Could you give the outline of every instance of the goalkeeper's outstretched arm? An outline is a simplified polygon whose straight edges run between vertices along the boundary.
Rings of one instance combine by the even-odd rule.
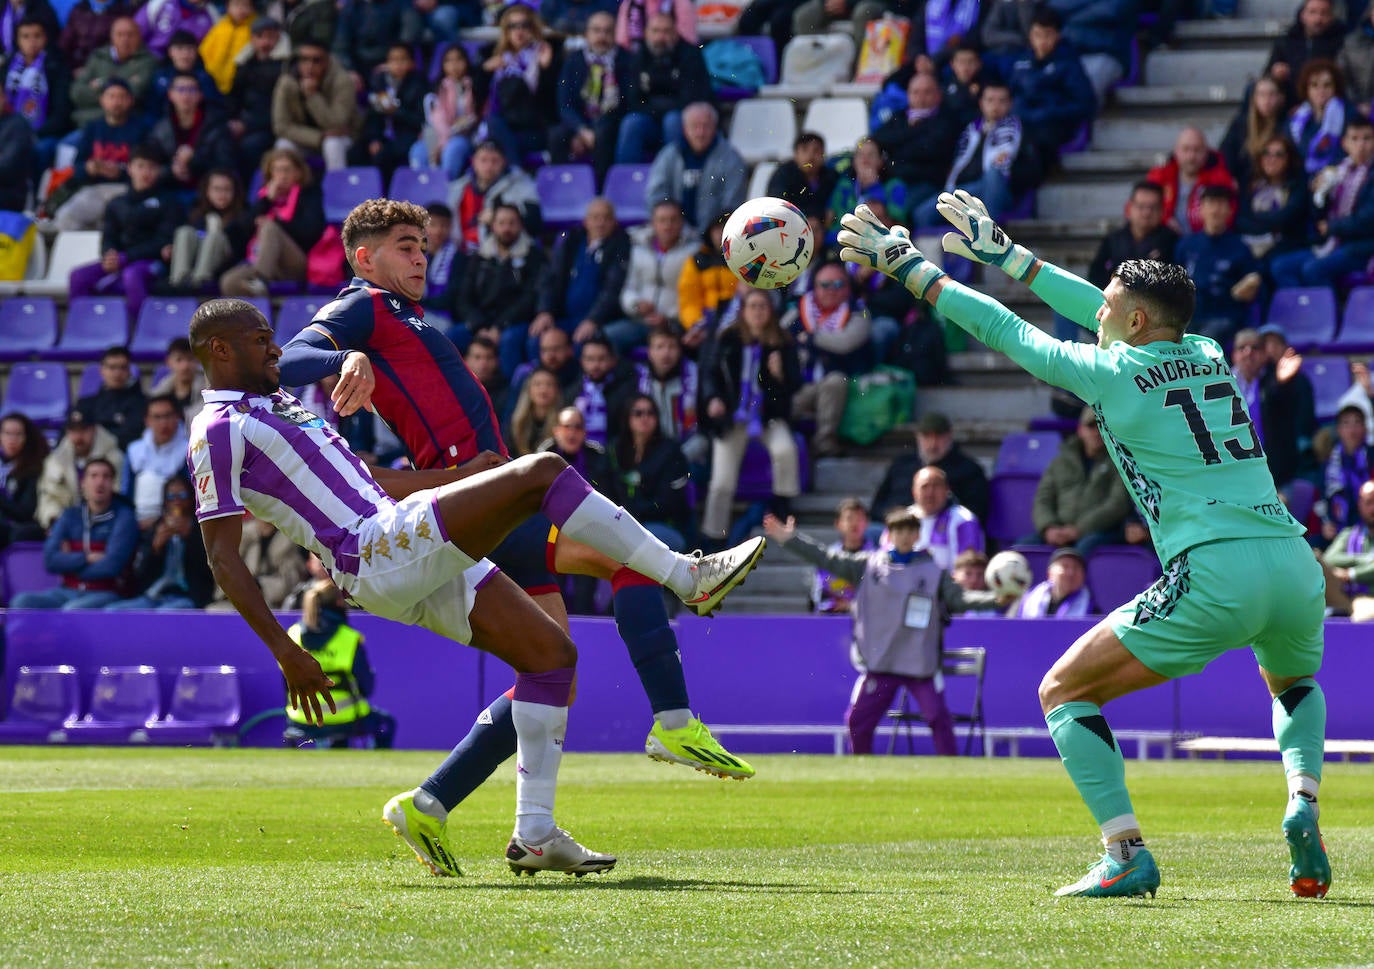
[[[1024,247],[1014,243],[1000,226],[993,221],[981,200],[962,190],[939,195],[937,210],[956,230],[945,234],[942,240],[944,250],[982,264],[996,267],[1014,278],[1027,283],[1033,292],[1057,312],[1095,334],[1098,328],[1096,315],[1103,302],[1103,293],[1086,280],[1040,259]]]
[[[1085,400],[1097,400],[1096,385],[1098,370],[1105,365],[1095,347],[1055,340],[996,301],[950,279],[911,244],[906,228],[897,225],[889,230],[862,204],[853,213],[844,215],[838,241],[842,246],[841,259],[872,267],[901,282],[917,299],[923,299],[990,348],[1005,353],[1032,375],[1069,390]]]

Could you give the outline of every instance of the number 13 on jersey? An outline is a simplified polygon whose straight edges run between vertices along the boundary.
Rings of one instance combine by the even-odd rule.
[[[1221,464],[1224,458],[1214,439],[1214,432],[1209,425],[1208,416],[1218,423],[1225,421],[1225,430],[1242,429],[1236,436],[1222,439],[1220,445],[1235,461],[1264,457],[1264,452],[1252,422],[1233,384],[1228,381],[1220,381],[1203,386],[1203,406],[1214,401],[1230,401],[1229,417],[1222,417],[1227,405],[1208,406],[1206,416],[1200,407],[1192,389],[1180,387],[1169,390],[1164,399],[1165,408],[1176,407],[1181,410],[1198,450],[1206,465]]]

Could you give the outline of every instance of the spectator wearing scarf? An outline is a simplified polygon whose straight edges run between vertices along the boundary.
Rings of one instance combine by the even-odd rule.
[[[712,361],[702,374],[702,394],[705,410],[697,416],[702,428],[712,437],[712,468],[702,530],[710,539],[724,539],[743,460],[750,439],[760,438],[771,454],[773,507],[785,519],[792,498],[799,494],[799,461],[791,424],[791,401],[802,380],[795,345],[790,335],[780,327],[770,296],[762,290],[751,290],[743,296],[739,319],[720,331]]]
[[[1328,169],[1318,176],[1314,197],[1318,204],[1326,203],[1326,217],[1318,220],[1317,229],[1327,237],[1321,245],[1281,255],[1271,261],[1271,272],[1278,287],[1331,286],[1347,274],[1362,271],[1374,255],[1374,179],[1369,178],[1371,164],[1374,160],[1374,126],[1368,118],[1355,117],[1347,125],[1342,144],[1348,157],[1333,169]]]
[[[1013,201],[1012,178],[1013,167],[1023,147],[1023,133],[1020,119],[1011,114],[1012,101],[1009,88],[1000,83],[988,83],[979,95],[980,117],[966,126],[961,133],[944,187],[946,192],[962,189],[982,200],[994,220],[1000,220]],[[936,208],[936,198],[931,198],[919,207],[914,216],[916,227],[927,228],[945,225]]]
[[[1336,443],[1325,465],[1323,496],[1326,502],[1323,528],[1324,538],[1331,539],[1338,530],[1360,524],[1358,495],[1363,485],[1374,477],[1374,448],[1367,444],[1367,427],[1365,411],[1355,404],[1345,404],[1336,417]]]
[[[1289,134],[1299,151],[1308,175],[1314,175],[1324,168],[1338,163],[1344,154],[1341,145],[1347,114],[1343,93],[1344,85],[1334,64],[1330,60],[1318,59],[1309,62],[1303,69],[1298,87],[1304,99],[1293,111],[1289,120]]]
[[[50,36],[43,21],[27,15],[17,26],[18,44],[3,66],[3,82],[8,101],[13,111],[25,119],[34,132],[38,155],[34,175],[51,166],[59,140],[71,130],[70,70],[55,47],[49,48]]]
[[[494,52],[483,65],[491,76],[491,88],[486,112],[487,134],[502,146],[507,158],[517,163],[527,154],[543,151],[546,145],[548,120],[556,114],[556,94],[559,71],[555,63],[555,52],[545,38],[543,23],[535,9],[521,1],[504,8],[498,23],[501,33]]]
[[[1371,530],[1374,526],[1374,482],[1367,481],[1360,486],[1357,495],[1358,514],[1355,520],[1336,535],[1324,552],[1322,560],[1327,573],[1327,603],[1343,614],[1350,614],[1358,621],[1366,621],[1374,617],[1374,602],[1369,598],[1371,589],[1374,585],[1374,542],[1371,538]]]
[[[630,53],[614,44],[612,16],[600,11],[589,16],[585,33],[586,45],[579,51],[570,53],[564,61],[557,83],[559,124],[550,129],[549,148],[556,162],[588,160],[592,163],[599,183],[603,181],[611,163],[638,163],[641,159],[617,148],[620,125],[626,114],[634,105],[637,80]]]
[[[814,440],[816,454],[823,456],[839,453],[838,433],[848,395],[848,378],[868,372],[875,363],[871,340],[872,324],[864,305],[854,298],[848,273],[840,263],[831,263],[816,269],[813,287],[784,318],[783,323],[797,343],[801,370],[805,384],[798,390],[794,399],[794,412],[799,416],[815,416],[817,427]]]
[[[1049,568],[1049,578],[1035,586],[1023,595],[1014,612],[1015,618],[1077,618],[1093,614],[1095,610],[1090,591],[1086,584],[1086,562],[1073,548],[1059,548],[1051,557]]]

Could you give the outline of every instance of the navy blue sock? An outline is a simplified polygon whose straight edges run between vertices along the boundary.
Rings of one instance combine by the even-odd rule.
[[[517,746],[516,734],[511,711],[512,699],[508,692],[496,698],[480,715],[469,732],[450,753],[439,767],[420,787],[438,800],[450,812],[477,788],[504,762],[515,755]]]
[[[626,646],[654,713],[689,708],[688,692],[676,637],[670,626],[661,586],[627,568],[621,568],[612,578],[614,614],[618,630]]]

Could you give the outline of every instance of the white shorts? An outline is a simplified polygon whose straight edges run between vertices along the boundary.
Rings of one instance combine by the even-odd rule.
[[[471,639],[469,616],[478,590],[500,570],[486,558],[474,561],[449,540],[437,507],[434,489],[412,493],[393,508],[364,524],[361,534],[359,575],[348,596],[368,612],[406,624],[422,626],[450,639],[467,644]]]

